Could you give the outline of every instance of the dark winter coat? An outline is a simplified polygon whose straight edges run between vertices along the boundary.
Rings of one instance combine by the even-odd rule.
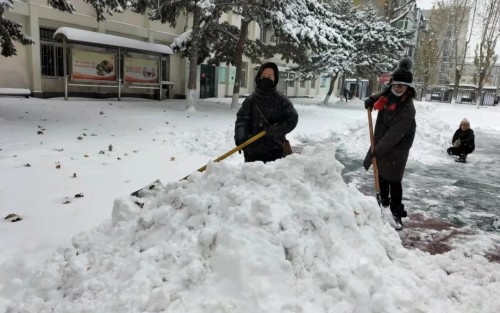
[[[298,122],[298,114],[290,100],[275,89],[279,78],[278,68],[274,66],[275,74],[275,85],[271,90],[265,91],[256,88],[255,92],[244,100],[241,107],[237,113],[237,118],[235,124],[235,144],[239,145],[257,134],[263,130],[267,130],[271,125],[273,129],[272,135],[266,135],[248,146],[244,149],[245,159],[250,160],[258,160],[267,161],[282,157],[282,144],[285,139],[285,135],[293,130],[296,126]],[[256,107],[257,104],[269,123],[266,122]],[[260,78],[264,65],[257,73],[256,80]]]
[[[452,140],[452,145],[456,140],[460,140],[460,147],[468,150],[469,151],[474,151],[475,149],[475,136],[473,130],[469,128],[465,131],[462,131],[459,127],[454,134]]]
[[[408,157],[410,148],[411,148],[414,140],[416,129],[416,123],[415,119],[416,111],[411,97],[407,97],[399,103],[393,111],[388,109],[389,101],[379,113],[376,120],[374,133],[375,147],[375,156],[377,161],[378,171],[380,176],[387,181],[394,182],[401,182],[402,180]],[[372,157],[370,148],[364,160],[363,166],[368,170],[372,162]],[[390,96],[390,89],[369,97],[375,102],[384,96]]]

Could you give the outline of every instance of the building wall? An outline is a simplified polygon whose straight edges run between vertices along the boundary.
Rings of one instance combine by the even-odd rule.
[[[175,27],[155,21],[149,21],[145,16],[126,11],[121,14],[115,14],[103,22],[96,22],[96,14],[93,7],[81,0],[72,0],[77,12],[71,14],[61,12],[52,8],[47,5],[47,0],[15,0],[14,7],[5,15],[8,19],[18,22],[23,26],[23,31],[34,40],[35,44],[28,46],[16,45],[18,55],[10,58],[0,57],[0,87],[29,88],[37,96],[41,96],[45,93],[63,92],[64,88],[63,77],[50,77],[42,76],[41,65],[40,27],[55,29],[66,26],[86,30],[110,34],[148,42],[170,45],[177,36],[188,30],[191,22],[189,18],[180,16]],[[170,63],[169,80],[174,82],[173,94],[182,96],[186,93],[188,70],[188,60],[182,58],[178,55],[170,55]],[[327,92],[327,87],[320,88],[319,77],[313,89],[310,80],[304,83],[296,82],[285,89],[289,96],[314,96]],[[247,85],[239,90],[241,95],[250,94],[254,89],[255,68],[259,64],[253,64],[245,56],[243,61],[247,63],[246,78]],[[233,85],[228,76],[221,85],[216,81],[216,97],[232,96]],[[249,31],[249,38],[254,39],[260,38],[260,27],[252,21]],[[241,25],[241,17],[233,13],[225,14],[224,19],[237,26]],[[111,88],[85,87],[86,91],[105,94]],[[287,67],[278,55],[270,60]],[[81,91],[83,87],[70,87],[68,91]],[[281,79],[286,79],[289,74],[283,71]],[[200,78],[198,74],[197,80],[199,89]],[[267,34],[268,42],[271,35]],[[225,72],[231,74],[231,69]],[[152,92],[146,92],[142,93],[152,94]],[[218,68],[215,73],[220,73]]]
[[[0,87],[13,88],[31,88],[30,81],[29,65],[30,59],[29,54],[29,50],[20,44],[16,42],[14,44],[17,51],[17,55],[12,57],[6,58],[0,55]],[[27,19],[22,16],[14,14],[8,12],[5,17],[20,24],[25,28],[27,27]]]

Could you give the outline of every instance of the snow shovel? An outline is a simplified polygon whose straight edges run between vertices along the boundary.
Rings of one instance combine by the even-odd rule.
[[[267,131],[263,130],[243,143],[232,149],[224,154],[212,161],[214,162],[218,162],[223,160],[236,152],[238,152],[259,139],[265,135]],[[159,190],[163,189],[163,185],[159,179],[152,183],[130,194],[136,197],[141,198],[149,194],[156,194]],[[203,172],[206,170],[208,163],[197,170],[199,172]],[[190,174],[181,179],[181,181],[187,179]]]
[[[218,162],[241,150],[247,146],[251,144],[262,137],[266,134],[266,133],[265,129],[243,143],[229,151],[212,161],[214,162]],[[197,171],[199,172],[203,172],[205,171],[208,164],[206,164],[198,169]],[[183,178],[180,180],[185,180],[190,176],[188,175]]]
[[[379,206],[381,207],[381,201],[380,188],[378,170],[376,158],[374,156],[372,157],[372,161],[374,176],[374,181],[376,196],[377,201]],[[373,156],[374,147],[375,147],[375,142],[373,132],[372,114],[372,109],[370,108],[367,110],[368,114],[368,121],[370,137],[371,150]]]

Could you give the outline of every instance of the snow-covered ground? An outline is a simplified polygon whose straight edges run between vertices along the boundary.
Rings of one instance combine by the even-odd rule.
[[[500,264],[488,261],[486,255],[499,246],[498,223],[455,242],[451,251],[436,255],[403,246],[411,231],[413,217],[433,215],[416,199],[421,198],[438,208],[447,206],[437,194],[418,198],[416,182],[429,184],[429,188],[458,197],[457,179],[450,176],[465,170],[470,180],[479,181],[495,190],[491,156],[482,150],[479,136],[477,153],[470,155],[468,164],[457,164],[443,152],[462,118],[467,117],[476,133],[495,138],[500,137],[500,108],[417,102],[417,134],[403,185],[410,214],[409,230],[398,234],[386,221],[373,197],[371,173],[358,168],[369,144],[366,112],[361,101],[335,102],[328,106],[317,105],[323,99],[292,99],[299,113],[299,125],[288,137],[302,153],[265,165],[261,163],[244,164],[242,155],[236,154],[217,164],[209,162],[233,148],[233,130],[236,111],[229,109],[230,98],[199,101],[196,112],[185,111],[182,100],[152,101],[129,99],[122,101],[0,98],[0,217],[14,212],[24,219],[15,223],[4,220],[0,223],[0,312],[305,312],[498,312],[500,305]],[[128,194],[159,178],[166,185],[163,191],[141,200],[142,210]],[[485,200],[498,210],[500,199],[491,192]],[[206,173],[194,173],[186,181],[178,181],[208,162]],[[460,201],[464,211],[475,209],[465,204],[478,201],[471,196]],[[495,211],[483,211],[483,218],[494,221]],[[452,166],[444,180],[440,174]]]

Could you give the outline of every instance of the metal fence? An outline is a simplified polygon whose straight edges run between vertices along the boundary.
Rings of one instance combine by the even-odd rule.
[[[423,101],[451,103],[452,99],[453,92],[453,88],[431,86],[427,88],[427,92],[424,94],[422,88],[417,88],[417,98]],[[457,94],[456,103],[472,104],[476,104],[477,96],[477,88],[459,88]],[[481,92],[482,102],[482,106],[495,106],[499,104],[500,94],[496,90],[492,89],[485,89]]]

